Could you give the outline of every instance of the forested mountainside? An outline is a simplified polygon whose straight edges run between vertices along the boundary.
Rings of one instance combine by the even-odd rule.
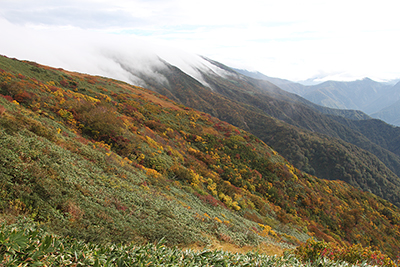
[[[361,133],[370,140],[374,143],[385,149],[390,151],[397,155],[400,155],[400,127],[396,127],[388,124],[381,120],[376,119],[366,120],[349,120],[339,116],[332,116],[332,118],[338,121],[342,124],[347,126]]]
[[[188,246],[192,244],[203,245],[218,242],[256,246],[274,244],[281,247],[296,246],[312,236],[339,244],[361,244],[365,246],[374,246],[395,257],[400,250],[400,211],[398,207],[369,192],[363,192],[344,182],[324,180],[299,170],[254,135],[200,111],[193,110],[149,90],[114,80],[65,71],[0,56],[0,195],[0,222],[14,223],[22,217],[29,219],[57,234],[97,242],[154,242],[163,238],[170,245]]]
[[[203,79],[208,86],[187,75],[179,69],[166,63],[165,67],[153,70],[163,76],[169,83],[161,83],[157,80],[139,74],[140,78],[147,82],[147,87],[183,104],[210,114],[241,128],[249,131],[254,134],[276,150],[298,168],[321,178],[346,181],[355,186],[374,193],[400,206],[400,156],[380,146],[376,140],[365,135],[357,129],[349,127],[330,116],[312,108],[312,104],[298,96],[286,92],[269,82],[253,79],[233,72],[230,68],[216,62],[210,61],[220,68],[219,73],[203,72]],[[379,132],[380,127],[369,130]],[[130,70],[129,66],[122,65],[125,69]],[[378,125],[370,124],[372,128]]]

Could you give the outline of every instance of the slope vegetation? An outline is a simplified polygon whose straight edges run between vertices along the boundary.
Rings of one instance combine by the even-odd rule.
[[[179,69],[170,65],[154,70],[163,76],[169,83],[163,83],[141,76],[142,80],[146,80],[148,87],[170,98],[183,104],[210,114],[241,128],[250,131],[276,150],[298,168],[318,177],[333,180],[342,180],[366,191],[370,191],[400,206],[400,159],[399,155],[389,151],[380,145],[377,139],[369,135],[364,135],[359,128],[343,124],[333,115],[328,116],[315,109],[307,100],[284,91],[269,82],[257,80],[234,73],[227,67],[219,63],[211,61],[219,68],[219,73],[209,71],[203,73],[203,79],[209,87],[205,87],[198,81],[184,73]],[[378,132],[382,129],[371,123],[369,131]],[[392,135],[391,140],[396,140]]]
[[[56,233],[94,242],[153,242],[163,238],[167,244],[183,246],[212,244],[216,242],[256,246],[274,244],[283,248],[299,244],[312,236],[341,244],[359,243],[365,246],[373,245],[393,256],[400,250],[400,212],[397,207],[368,192],[362,192],[343,182],[322,180],[296,169],[276,152],[253,135],[208,115],[175,103],[148,90],[113,80],[69,72],[2,57],[0,75],[1,82],[0,109],[0,168],[1,220],[9,223],[18,221],[20,217],[29,218]]]

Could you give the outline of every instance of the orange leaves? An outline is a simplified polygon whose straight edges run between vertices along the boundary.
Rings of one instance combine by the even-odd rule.
[[[17,76],[17,78],[22,79],[23,80],[27,78],[23,75],[19,73]]]

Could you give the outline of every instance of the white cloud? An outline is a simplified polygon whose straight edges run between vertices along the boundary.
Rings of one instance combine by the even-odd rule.
[[[259,70],[267,75],[296,80],[304,79],[325,73],[332,73],[339,79],[341,74],[345,80],[351,77],[359,78],[364,76],[386,79],[400,77],[397,65],[400,60],[399,45],[400,20],[397,14],[397,2],[388,0],[375,1],[341,0],[331,1],[309,0],[300,1],[290,0],[275,1],[197,0],[190,1],[178,0],[134,0],[128,1],[116,0],[112,1],[100,0],[63,0],[59,1],[43,0],[34,1],[22,0],[1,0],[0,16],[8,20],[1,20],[1,27],[9,36],[5,42],[0,42],[0,54],[12,53],[17,57],[39,60],[53,61],[58,66],[68,68],[73,64],[81,64],[80,70],[96,64],[89,64],[86,60],[98,60],[92,50],[96,42],[102,42],[101,32],[128,36],[126,40],[136,40],[133,34],[145,36],[148,41],[147,48],[153,47],[150,43],[163,44],[206,56],[231,66]],[[106,45],[119,46],[107,39]],[[52,59],[50,54],[55,55],[61,51],[61,55]],[[62,35],[74,37],[62,39]],[[74,57],[75,53],[85,60]],[[120,40],[115,36],[108,39]],[[89,56],[82,56],[84,50]],[[26,40],[30,40],[28,46]]]
[[[165,62],[176,66],[196,79],[204,83],[198,69],[210,69],[210,64],[199,56],[175,48],[149,41],[145,38],[130,35],[130,36],[102,33],[73,28],[33,28],[28,29],[22,26],[13,24],[0,18],[0,27],[5,29],[4,34],[10,42],[0,42],[0,50],[2,54],[24,60],[29,60],[55,67],[60,67],[71,71],[75,71],[114,78],[138,85],[145,85],[137,74],[144,74],[163,83],[167,84],[167,79],[158,72],[166,67]]]

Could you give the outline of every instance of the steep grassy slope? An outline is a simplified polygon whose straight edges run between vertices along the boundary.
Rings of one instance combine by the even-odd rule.
[[[349,127],[339,122],[334,118],[323,114],[311,108],[304,99],[290,94],[267,82],[255,80],[232,73],[228,67],[215,62],[225,72],[223,76],[210,73],[204,73],[204,79],[212,89],[207,88],[175,67],[169,66],[155,70],[169,80],[168,84],[149,79],[144,76],[140,77],[147,82],[148,87],[186,105],[208,113],[243,129],[250,131],[271,146],[298,168],[321,178],[346,181],[357,187],[374,193],[400,206],[400,157],[373,142],[355,128]],[[380,127],[369,129],[380,131]],[[378,140],[371,138],[374,142]]]
[[[1,221],[12,222],[23,216],[32,219],[56,233],[96,242],[153,242],[165,237],[166,243],[187,246],[195,243],[202,245],[218,242],[255,246],[272,243],[284,247],[300,244],[311,236],[343,244],[359,243],[365,246],[373,245],[394,256],[400,251],[400,212],[397,207],[368,192],[362,192],[344,182],[322,180],[300,171],[255,136],[201,112],[189,109],[151,91],[113,80],[59,70],[1,57],[0,78],[0,175],[0,201]]]

